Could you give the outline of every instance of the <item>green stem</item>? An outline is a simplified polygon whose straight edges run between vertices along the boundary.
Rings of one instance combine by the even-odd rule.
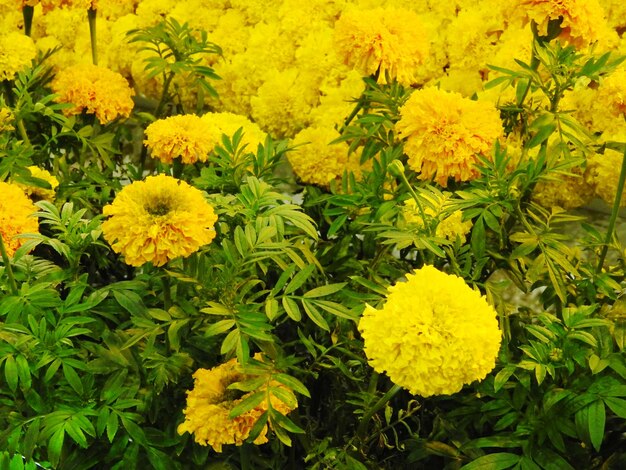
[[[245,444],[240,447],[240,465],[241,470],[251,470],[252,468],[250,460],[250,450],[249,445]]]
[[[20,135],[26,145],[31,146],[31,142],[30,141],[24,125],[24,123],[22,119],[16,119],[17,125]]]
[[[626,179],[626,149],[624,153],[617,189],[610,218],[604,245],[600,257],[596,271],[600,273],[602,270],[606,256],[608,252],[609,245],[613,237],[617,218],[619,213],[620,205]]]
[[[23,16],[24,22],[24,31],[25,35],[30,37],[32,28],[32,22],[34,14],[34,7],[26,5],[22,9]]]
[[[372,417],[388,403],[402,388],[398,385],[394,384],[374,405],[374,406],[367,411],[364,415],[359,424],[357,431],[357,436],[364,438],[367,431],[368,424]]]
[[[343,133],[348,126],[356,116],[363,107],[364,101],[364,97],[365,96],[361,95],[356,103],[356,104],[349,116],[345,119],[344,123],[340,129],[338,134],[343,134]]]
[[[167,275],[162,278],[163,291],[164,301],[164,310],[168,311],[172,304],[170,279]]]
[[[94,8],[89,8],[88,13],[88,19],[89,25],[91,46],[92,58],[93,65],[98,65],[97,43],[96,30],[96,22],[97,10],[93,9]]]
[[[8,279],[11,291],[13,295],[18,296],[18,290],[16,282],[13,273],[11,264],[4,244],[2,235],[0,232],[0,252]]]
[[[170,85],[174,77],[174,73],[170,73],[164,80],[164,85],[162,94],[159,102],[155,111],[155,119],[159,119],[166,103]]]

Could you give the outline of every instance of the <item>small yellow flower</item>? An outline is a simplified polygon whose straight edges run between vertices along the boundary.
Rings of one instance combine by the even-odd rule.
[[[123,254],[127,264],[138,267],[150,261],[156,266],[162,266],[170,260],[180,257],[185,257],[212,241],[216,234],[214,228],[217,218],[212,207],[207,203],[200,191],[184,182],[165,175],[149,176],[145,181],[135,182],[124,188],[116,197],[113,203],[104,207],[103,214],[111,217],[102,224],[103,235],[115,252]]]
[[[109,69],[89,64],[80,64],[65,68],[58,72],[52,83],[52,89],[58,95],[56,101],[60,103],[70,103],[75,106],[64,110],[64,114],[71,115],[83,113],[95,114],[99,121],[104,124],[108,123],[119,117],[129,117],[134,105],[132,98],[134,93],[123,76]]]
[[[55,196],[55,190],[59,184],[59,180],[48,171],[35,166],[29,166],[28,169],[33,177],[46,181],[50,184],[51,188],[47,189],[35,186],[23,185],[19,184],[26,194],[32,198],[38,200],[53,200]]]
[[[466,384],[482,379],[494,368],[501,341],[496,312],[478,292],[470,288],[462,278],[444,273],[431,266],[425,266],[407,275],[407,282],[400,282],[389,288],[387,300],[381,310],[367,305],[359,324],[359,329],[364,340],[364,349],[370,364],[379,373],[385,372],[393,382],[407,389],[413,394],[427,397],[432,395],[457,393]]]
[[[32,39],[22,33],[13,32],[3,33],[0,37],[0,81],[5,80],[13,80],[17,73],[27,68],[35,57],[37,51],[34,43]]]
[[[254,392],[249,393],[237,398],[227,387],[232,383],[242,381],[248,378],[241,371],[236,358],[231,360],[212,369],[198,369],[194,374],[194,389],[187,392],[187,406],[184,411],[185,421],[178,426],[178,433],[182,435],[186,432],[192,433],[196,442],[204,446],[209,445],[217,452],[222,452],[223,445],[232,445],[241,446],[249,436],[252,429],[258,420],[267,410],[267,402],[264,400],[254,408],[233,419],[229,418],[230,411]],[[271,394],[270,399],[272,408],[283,414],[289,413],[293,408]],[[259,445],[268,442],[267,435],[268,428],[266,424],[253,443]],[[271,387],[286,387],[276,382],[270,382]],[[265,389],[268,385],[264,385],[259,391]]]
[[[415,91],[400,110],[401,118],[396,124],[396,129],[400,137],[406,139],[404,150],[408,157],[408,164],[410,168],[419,173],[419,177],[424,180],[434,179],[439,185],[446,187],[449,178],[453,178],[457,181],[467,181],[475,178],[480,174],[475,166],[479,155],[490,156],[492,147],[495,141],[502,136],[503,130],[498,110],[490,103],[470,100],[457,93],[448,92],[431,87]]]
[[[38,210],[18,185],[10,183],[0,182],[0,231],[8,256],[12,257],[17,249],[23,244],[23,240],[17,237],[23,233],[38,233],[38,223],[37,218],[32,215]]]
[[[173,159],[180,157],[182,162],[186,164],[192,164],[198,161],[204,162],[208,159],[208,155],[219,141],[221,136],[216,127],[207,120],[192,114],[172,116],[164,119],[159,119],[148,126],[145,132],[146,138],[143,143],[151,150],[152,157],[160,160],[164,163],[172,163]]]

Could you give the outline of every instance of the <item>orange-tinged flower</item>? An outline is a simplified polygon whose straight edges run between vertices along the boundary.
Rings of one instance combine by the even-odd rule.
[[[184,182],[165,175],[149,176],[145,181],[135,182],[124,188],[116,197],[112,204],[105,206],[103,210],[104,215],[111,217],[102,224],[103,235],[115,252],[123,254],[126,263],[135,266],[140,266],[148,262],[160,266],[175,258],[188,256],[213,240],[216,234],[213,227],[217,219],[213,209],[203,197],[202,192]]]
[[[419,173],[419,177],[424,180],[433,179],[445,188],[450,177],[458,181],[467,181],[475,178],[480,174],[475,167],[479,155],[489,156],[494,142],[503,135],[503,130],[498,111],[492,103],[471,100],[458,93],[448,92],[431,87],[415,91],[400,110],[401,118],[395,125],[399,136],[406,139],[404,150],[408,157],[408,164],[410,168]]]
[[[132,98],[134,93],[123,76],[106,68],[88,64],[80,64],[65,68],[58,72],[52,83],[52,89],[58,95],[56,101],[62,103],[72,103],[74,107],[63,110],[67,115],[79,114],[84,111],[89,114],[95,114],[99,121],[104,124],[110,122],[119,117],[129,117],[134,105]]]

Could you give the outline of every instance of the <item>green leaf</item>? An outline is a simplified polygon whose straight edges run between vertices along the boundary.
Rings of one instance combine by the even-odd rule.
[[[69,366],[67,363],[63,363],[63,372],[64,376],[74,391],[79,395],[83,395],[83,386],[82,382],[73,367]]]
[[[494,382],[494,391],[497,392],[506,384],[508,380],[514,372],[516,368],[514,365],[507,365],[506,367],[499,371],[495,377]]]
[[[205,331],[204,337],[210,337],[218,335],[230,330],[236,324],[235,320],[222,320],[215,323],[209,326]]]
[[[489,454],[481,457],[462,467],[461,470],[501,470],[510,468],[517,464],[520,460],[522,456],[510,453],[496,453],[494,454]]]
[[[345,287],[347,283],[340,283],[336,284],[331,284],[315,288],[305,293],[302,297],[308,298],[321,297],[330,295],[335,293],[341,290]]]
[[[315,324],[321,328],[326,331],[330,331],[328,324],[317,308],[309,301],[305,299],[302,299],[302,304],[307,315]]]
[[[603,438],[606,418],[605,413],[605,406],[603,400],[597,400],[587,407],[588,416],[589,436],[594,449],[599,452]]]
[[[49,440],[48,445],[48,459],[53,467],[57,467],[59,463],[63,446],[65,434],[65,430],[61,426],[58,430],[53,433]]]
[[[260,392],[254,393],[248,397],[247,397],[234,407],[231,410],[229,414],[229,418],[232,419],[237,417],[253,409],[262,403],[266,398],[266,394],[264,390]]]
[[[10,390],[15,393],[17,389],[18,383],[18,375],[17,364],[15,359],[13,355],[8,355],[5,361],[5,378]]]
[[[290,389],[297,392],[310,398],[311,396],[308,390],[302,382],[295,378],[286,374],[279,373],[273,375],[272,378],[286,386]]]
[[[304,269],[297,273],[285,288],[284,294],[290,294],[302,286],[315,269],[315,265],[309,264]]]
[[[301,321],[301,313],[298,304],[290,297],[282,297],[282,303],[283,307],[288,315],[291,319],[298,322]]]
[[[119,420],[117,414],[113,412],[109,414],[106,424],[107,437],[112,444],[113,440],[118,430],[119,426]]]

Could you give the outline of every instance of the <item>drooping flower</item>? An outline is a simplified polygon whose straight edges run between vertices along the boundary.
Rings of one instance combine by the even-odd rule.
[[[37,218],[32,215],[38,210],[18,185],[4,182],[0,182],[0,231],[8,256],[12,257],[17,249],[25,242],[17,236],[22,234],[38,232],[38,223]]]
[[[5,80],[13,80],[16,74],[29,66],[36,55],[37,51],[34,43],[32,39],[22,33],[13,32],[3,33],[0,37],[0,81]]]
[[[166,175],[148,176],[145,181],[135,182],[125,187],[116,197],[113,203],[104,207],[103,214],[111,217],[102,224],[103,235],[115,252],[123,254],[127,265],[140,266],[148,262],[160,266],[175,258],[188,256],[213,240],[216,234],[213,227],[217,219],[213,209],[207,202],[200,191],[185,182]]]
[[[208,158],[209,153],[219,141],[221,134],[207,121],[196,115],[188,114],[173,116],[155,121],[146,128],[144,144],[150,149],[153,158],[157,158],[164,163],[172,163],[173,159],[180,157],[182,162],[186,164],[192,164],[198,161],[205,162]]]
[[[414,81],[417,68],[425,61],[429,51],[429,43],[425,34],[425,28],[418,16],[410,10],[389,8],[385,9],[379,8],[371,10],[350,10],[343,13],[335,25],[335,42],[338,55],[346,65],[353,67],[365,75],[371,75],[378,72],[377,81],[382,84],[387,83],[387,79],[397,79],[399,83],[409,85]]]
[[[475,178],[480,174],[475,167],[479,155],[489,156],[495,140],[502,136],[503,130],[498,111],[493,104],[482,101],[473,101],[457,93],[448,92],[431,87],[415,91],[400,110],[401,118],[396,124],[396,129],[400,137],[406,139],[404,150],[408,157],[408,164],[410,168],[419,173],[419,177],[424,180],[434,179],[439,185],[446,187],[449,178],[453,178],[457,181],[467,181]]]
[[[429,265],[406,275],[406,282],[399,282],[389,288],[386,302],[380,310],[367,305],[359,325],[364,342],[364,349],[370,364],[379,373],[385,372],[393,382],[407,389],[413,394],[427,397],[432,395],[457,393],[466,384],[482,379],[493,369],[500,345],[501,337],[495,311],[478,292],[470,288],[462,278],[444,273]]]
[[[229,417],[231,410],[254,392],[246,394],[238,398],[233,395],[233,391],[226,389],[231,383],[245,380],[247,376],[241,372],[240,367],[236,359],[231,360],[212,369],[198,369],[194,374],[194,389],[187,392],[187,406],[184,411],[185,421],[178,426],[178,433],[182,435],[186,432],[192,433],[196,442],[204,446],[209,445],[217,452],[222,452],[223,445],[233,444],[240,447],[249,436],[252,429],[261,416],[268,408],[266,399],[250,410],[234,418]],[[270,401],[272,408],[283,414],[289,413],[293,408],[270,393]],[[257,445],[266,443],[268,428],[266,424],[253,443]],[[286,388],[280,384],[271,382],[270,386]],[[264,385],[258,391],[264,390],[268,385]]]
[[[58,179],[48,171],[35,166],[29,166],[28,169],[33,177],[46,181],[50,185],[50,189],[42,188],[37,186],[20,184],[20,186],[27,195],[36,200],[53,200],[55,196],[55,190],[59,185]]]
[[[95,114],[99,121],[104,124],[108,123],[119,117],[129,117],[134,105],[132,98],[134,94],[127,81],[123,76],[106,68],[89,64],[78,64],[66,68],[59,71],[52,83],[52,89],[58,95],[56,101],[62,103],[72,103],[74,107],[63,110],[68,115],[79,114],[84,111],[89,114]]]
[[[603,9],[598,0],[518,0],[510,5],[513,11],[521,12],[530,20],[535,21],[539,35],[544,36],[548,35],[549,22],[561,20],[560,26],[562,30],[560,37],[579,47],[586,46],[602,38],[608,29]]]

